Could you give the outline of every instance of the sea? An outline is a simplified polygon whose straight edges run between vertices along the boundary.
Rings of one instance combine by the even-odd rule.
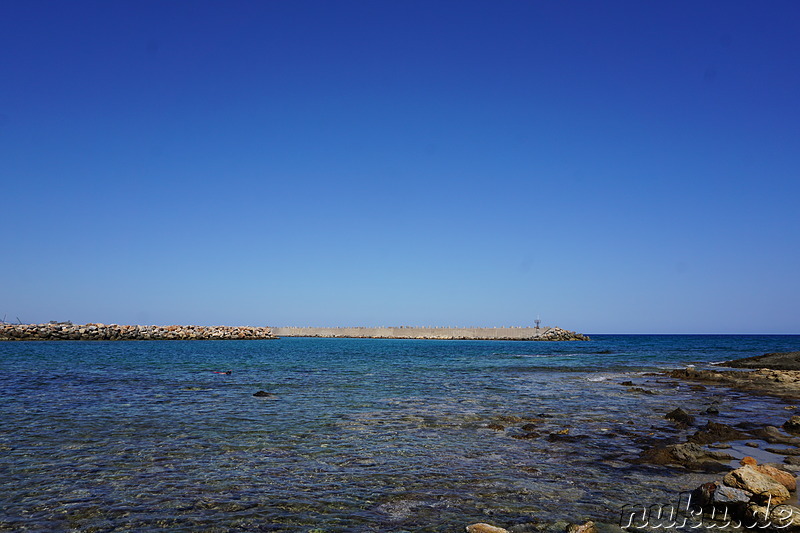
[[[254,341],[119,341],[1,342],[0,356],[0,531],[211,531],[372,532],[461,531],[475,521],[532,532],[546,524],[596,522],[613,531],[627,506],[666,504],[716,475],[636,463],[649,438],[682,439],[698,428],[679,429],[663,416],[678,406],[696,416],[698,427],[711,420],[732,425],[755,422],[779,426],[798,411],[789,401],[674,380],[662,372],[691,365],[704,368],[726,360],[769,353],[800,350],[800,336],[740,335],[592,335],[589,342],[466,341],[290,338]],[[734,466],[742,456],[757,454],[762,462],[784,458],[735,441],[729,451]]]

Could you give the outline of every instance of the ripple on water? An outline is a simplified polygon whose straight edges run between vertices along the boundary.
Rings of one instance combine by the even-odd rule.
[[[582,353],[544,353],[540,360],[579,361],[575,368],[518,366],[519,361],[536,352],[522,345],[503,346],[509,355],[493,356],[492,344],[452,344],[376,343],[350,354],[344,342],[214,344],[198,343],[115,345],[111,363],[100,345],[51,348],[52,352],[17,357],[10,344],[2,346],[1,371],[20,370],[0,385],[2,425],[0,429],[0,466],[5,475],[0,501],[4,510],[0,530],[258,530],[305,531],[314,527],[333,530],[416,531],[454,529],[476,520],[510,524],[526,521],[593,518],[613,521],[622,505],[647,497],[659,501],[707,480],[707,476],[679,473],[667,468],[630,465],[641,449],[640,440],[659,434],[684,435],[662,416],[679,405],[696,412],[702,425],[706,398],[720,397],[720,420],[732,425],[758,414],[762,421],[780,425],[787,416],[780,400],[756,399],[710,387],[701,398],[688,388],[641,375],[639,367],[593,371],[598,356],[618,359],[630,346],[614,348],[612,354],[594,354],[589,368],[581,368]],[[251,397],[255,390],[269,390],[279,396],[273,403]],[[229,377],[198,372],[196,368],[234,368]],[[548,441],[550,433],[585,437],[578,442]],[[654,394],[636,393],[619,384],[627,379]],[[539,435],[529,439],[513,438],[533,431]],[[733,447],[734,456],[754,450]]]

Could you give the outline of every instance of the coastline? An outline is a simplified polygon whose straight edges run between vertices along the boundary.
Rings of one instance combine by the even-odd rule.
[[[800,399],[800,352],[778,352],[718,363],[715,367],[732,368],[737,370],[698,369],[693,367],[675,370],[669,373],[670,377],[696,382],[721,385],[736,390],[757,394],[761,394],[790,399]]]
[[[534,328],[514,327],[492,328],[428,328],[406,327],[338,327],[331,328],[297,327],[205,326],[186,325],[152,326],[91,323],[83,325],[68,323],[49,323],[45,324],[0,324],[0,341],[45,340],[49,341],[68,340],[244,340],[276,339],[283,337],[378,339],[470,340],[570,341],[588,341],[590,337],[556,327]]]
[[[686,382],[696,395],[693,405],[682,405],[663,415],[673,426],[675,430],[652,432],[637,441],[643,448],[639,457],[629,462],[647,468],[664,468],[684,476],[687,484],[675,501],[665,505],[637,502],[621,510],[619,524],[604,523],[600,517],[592,517],[584,523],[520,524],[501,527],[492,523],[480,522],[465,526],[467,533],[521,533],[531,531],[554,533],[594,533],[643,529],[692,530],[700,527],[739,531],[743,528],[785,533],[800,533],[800,505],[797,492],[797,474],[800,470],[800,410],[789,402],[800,398],[800,352],[780,352],[723,362],[717,365],[741,370],[722,371],[688,368],[661,373],[650,373],[636,382],[629,380],[619,382],[630,394],[659,394],[658,389],[672,385],[664,377]],[[776,397],[787,403],[785,422],[778,426],[756,419],[731,426],[718,421],[720,407],[725,408],[719,392],[730,394],[742,393],[751,397]],[[571,442],[569,432],[549,435],[548,440]],[[706,386],[724,389],[712,395]],[[698,487],[697,475],[708,475]],[[706,407],[709,397],[716,398]],[[662,516],[664,510],[670,513],[668,517]]]

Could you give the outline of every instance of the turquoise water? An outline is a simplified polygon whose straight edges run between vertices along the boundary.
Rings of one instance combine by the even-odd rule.
[[[679,436],[662,415],[679,405],[699,415],[712,402],[720,402],[720,421],[732,424],[754,419],[779,425],[792,413],[783,400],[753,397],[713,388],[702,392],[648,372],[772,352],[800,350],[800,336],[597,336],[590,342],[534,342],[300,339],[270,341],[0,342],[0,530],[59,531],[311,531],[461,531],[466,524],[484,520],[506,526],[533,521],[593,519],[613,522],[622,505],[643,499],[663,500],[709,476],[679,473],[668,468],[631,465],[648,435],[660,432]],[[564,430],[586,437],[576,442],[549,442],[545,436]],[[633,393],[619,383],[630,379],[654,394]],[[521,440],[525,423],[536,424],[539,437]],[[276,394],[272,399],[251,396],[260,389]]]

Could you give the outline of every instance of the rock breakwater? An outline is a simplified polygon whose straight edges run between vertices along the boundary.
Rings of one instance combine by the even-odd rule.
[[[269,327],[231,326],[197,326],[191,325],[153,326],[105,324],[93,323],[82,325],[67,323],[50,323],[46,324],[0,324],[0,340],[165,340],[237,340],[276,339]]]
[[[273,334],[282,337],[358,338],[389,339],[428,339],[451,340],[520,340],[557,341],[590,340],[588,336],[556,327],[531,328],[525,327],[468,328],[434,327],[272,327]]]

